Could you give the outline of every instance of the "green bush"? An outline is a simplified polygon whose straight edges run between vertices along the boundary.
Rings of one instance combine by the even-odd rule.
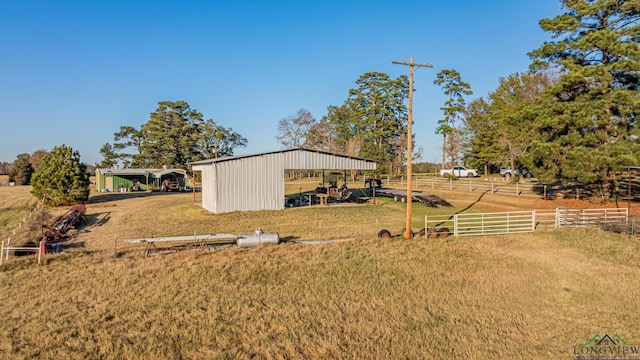
[[[85,202],[89,196],[89,178],[85,165],[80,162],[80,157],[79,153],[66,145],[62,145],[53,149],[43,157],[38,171],[32,176],[31,183],[33,187],[32,194],[45,204],[55,206],[66,205],[74,203]]]

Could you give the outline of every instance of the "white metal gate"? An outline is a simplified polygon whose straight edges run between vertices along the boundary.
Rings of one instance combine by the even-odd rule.
[[[502,212],[469,214],[456,214],[454,217],[454,236],[475,236],[480,235],[503,234],[530,232],[535,230],[535,211],[519,211],[517,212]]]
[[[491,235],[533,232],[537,226],[566,227],[600,227],[612,229],[630,227],[630,220],[627,208],[580,209],[559,207],[555,210],[539,210],[508,212],[476,213],[470,213],[434,216],[425,216],[425,234],[431,234],[444,233],[456,236],[468,236]]]
[[[582,209],[558,207],[556,210],[556,227],[610,227],[620,225],[628,226],[629,223],[628,208],[613,208],[591,209]]]

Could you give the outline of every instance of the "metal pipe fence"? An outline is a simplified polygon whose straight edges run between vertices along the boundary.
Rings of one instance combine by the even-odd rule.
[[[522,233],[532,232],[538,229],[560,228],[567,227],[599,227],[605,230],[635,235],[635,218],[628,215],[628,210],[623,208],[579,209],[557,207],[555,210],[540,210],[505,212],[475,213],[466,213],[447,215],[425,215],[425,236],[447,233],[456,236],[469,236],[492,235]]]
[[[546,185],[534,183],[512,183],[503,178],[493,178],[484,180],[477,178],[461,178],[455,179],[433,175],[423,175],[425,174],[412,177],[412,186],[424,190],[432,189],[455,190],[460,190],[468,192],[485,192],[493,194],[503,194],[519,196],[524,195],[546,197]],[[402,177],[396,179],[386,176],[383,179],[384,186],[401,188],[406,186],[406,179]]]
[[[613,208],[591,209],[578,209],[574,208],[558,207],[556,211],[557,213],[557,227],[606,227],[625,226],[629,225],[630,219],[627,208]]]
[[[638,200],[638,191],[640,191],[640,176],[633,183],[633,192],[626,186],[622,186],[614,191],[606,191],[593,184],[571,183],[556,182],[543,184],[531,178],[521,178],[519,182],[512,182],[510,178],[498,177],[494,175],[489,177],[459,178],[443,177],[436,173],[419,173],[412,176],[412,185],[423,190],[433,189],[456,190],[471,192],[479,192],[520,196],[535,196],[547,199],[554,198],[579,199],[615,197],[621,200]],[[381,176],[386,187],[403,187],[407,184],[405,176],[393,177],[386,175]]]
[[[454,217],[454,236],[460,236],[492,235],[531,232],[535,231],[535,211],[519,211],[515,212],[505,212],[456,214]]]

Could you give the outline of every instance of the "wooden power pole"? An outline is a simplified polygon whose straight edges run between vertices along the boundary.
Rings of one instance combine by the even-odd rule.
[[[392,61],[393,64],[408,65],[410,70],[409,91],[408,114],[407,145],[407,168],[406,172],[407,180],[407,196],[406,200],[407,207],[406,224],[404,233],[401,235],[406,239],[411,239],[413,236],[411,228],[411,218],[412,196],[412,144],[413,140],[412,133],[412,110],[413,88],[414,67],[425,67],[432,68],[433,64],[422,64],[414,63],[414,57],[411,55],[409,64],[406,62]]]

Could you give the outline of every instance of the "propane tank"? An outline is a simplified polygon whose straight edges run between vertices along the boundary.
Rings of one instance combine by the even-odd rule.
[[[279,234],[276,232],[264,232],[260,229],[257,229],[254,233],[249,233],[239,234],[237,237],[236,242],[239,247],[259,246],[259,245],[268,243],[275,244],[279,244]]]

